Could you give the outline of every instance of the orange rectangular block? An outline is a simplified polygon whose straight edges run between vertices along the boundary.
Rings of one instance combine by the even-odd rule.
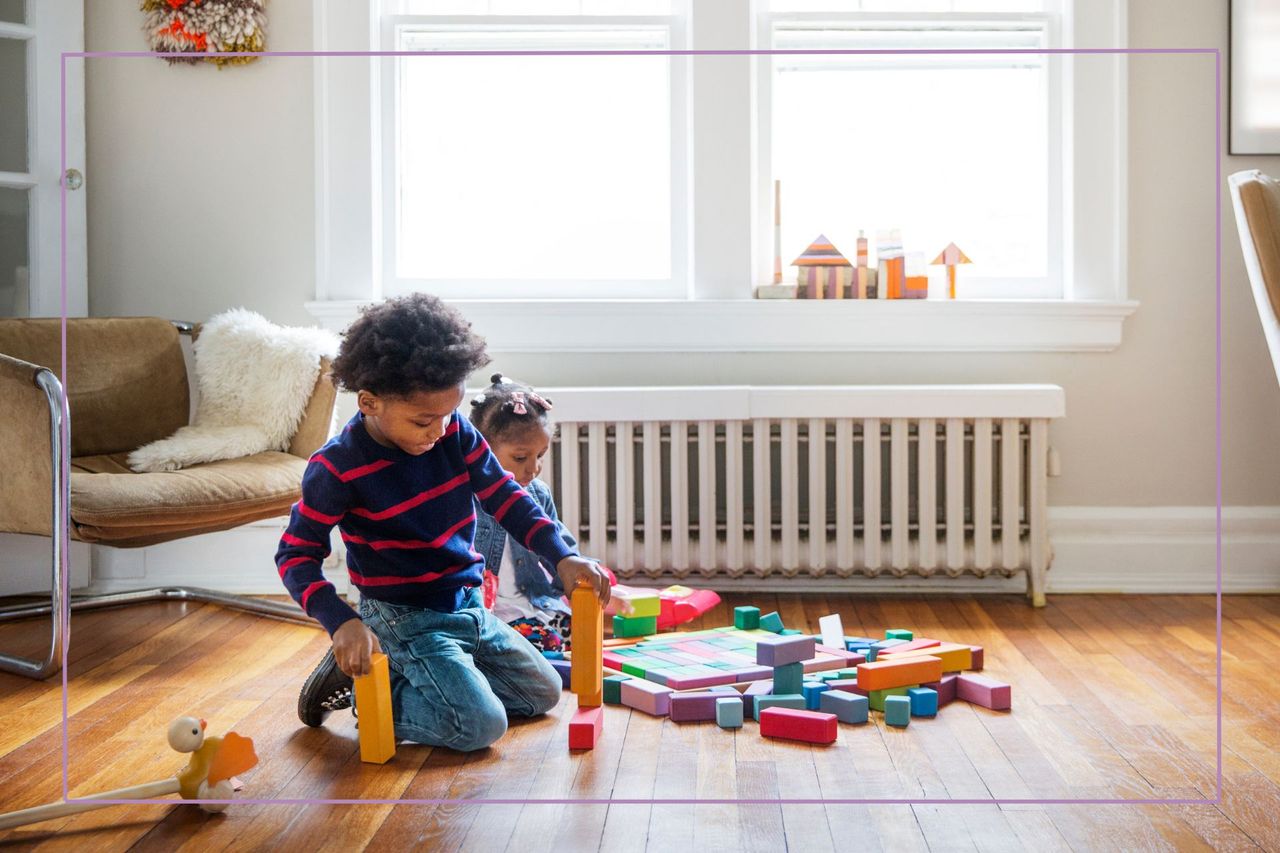
[[[861,690],[872,691],[911,686],[940,680],[943,672],[943,664],[941,659],[925,655],[917,656],[909,655],[900,660],[896,659],[859,664],[857,668],[857,685]]]
[[[943,661],[943,672],[956,672],[972,669],[972,646],[953,643],[943,643],[938,646],[912,650],[901,653],[895,653],[890,649],[876,659],[880,661],[899,660],[909,657],[928,656],[936,657]]]
[[[385,654],[375,652],[371,658],[371,673],[354,679],[354,697],[359,716],[359,732],[361,762],[384,764],[395,755],[395,740],[388,660]]]
[[[573,651],[571,658],[570,690],[577,695],[579,707],[599,707],[603,702],[603,610],[592,587],[579,585],[572,591],[570,601],[572,613]]]

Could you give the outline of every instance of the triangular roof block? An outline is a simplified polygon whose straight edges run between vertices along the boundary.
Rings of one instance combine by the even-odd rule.
[[[792,264],[794,266],[853,266],[850,262],[838,251],[828,238],[820,234]]]
[[[935,265],[940,264],[950,265],[961,264],[968,264],[972,262],[954,242],[950,242],[939,254],[931,264]]]

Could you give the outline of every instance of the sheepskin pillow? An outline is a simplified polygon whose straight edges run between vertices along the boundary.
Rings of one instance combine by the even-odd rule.
[[[270,450],[286,450],[297,428],[317,380],[322,356],[333,357],[337,349],[337,336],[320,329],[279,327],[251,310],[234,309],[218,315],[203,325],[194,345],[196,382],[199,396],[194,421],[171,436],[140,447],[128,456],[129,466],[136,472],[174,471],[190,465],[247,456]]]

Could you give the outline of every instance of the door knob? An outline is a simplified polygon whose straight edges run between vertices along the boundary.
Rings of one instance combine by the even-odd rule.
[[[64,177],[64,183],[67,189],[73,191],[79,189],[83,183],[83,175],[79,170],[72,168],[66,171]]]

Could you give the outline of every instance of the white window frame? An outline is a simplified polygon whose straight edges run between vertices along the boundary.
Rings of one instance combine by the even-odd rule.
[[[673,55],[669,64],[670,130],[670,246],[671,274],[668,280],[548,280],[401,278],[395,275],[399,216],[396,191],[398,167],[400,64],[394,61],[383,62],[381,83],[382,113],[381,200],[383,293],[388,297],[421,290],[448,299],[493,299],[516,300],[570,298],[646,298],[689,299],[689,248],[687,210],[686,116],[687,58]],[[381,43],[391,50],[404,50],[400,33],[413,28],[450,31],[471,27],[488,29],[553,27],[557,29],[661,27],[669,30],[668,50],[685,50],[686,40],[682,16],[527,16],[481,15],[474,16],[388,15],[382,19]]]
[[[1118,54],[1063,63],[1063,175],[1071,191],[1063,205],[1063,231],[1073,249],[1064,260],[1064,299],[787,301],[752,299],[767,257],[771,273],[772,230],[761,216],[772,196],[759,128],[760,62],[753,56],[692,56],[688,75],[687,114],[690,276],[684,299],[451,299],[487,338],[492,352],[593,352],[964,351],[1021,352],[1110,351],[1120,346],[1123,321],[1139,306],[1127,296],[1127,59]],[[315,59],[317,290],[309,311],[332,329],[344,328],[361,306],[383,297],[381,126],[373,106],[381,103],[382,60],[320,58]],[[759,49],[760,16],[755,0],[694,0],[688,13],[687,44],[694,50]],[[378,51],[383,25],[377,7],[314,0],[316,46],[319,51]],[[1127,0],[1062,0],[1062,47],[1126,47]]]

